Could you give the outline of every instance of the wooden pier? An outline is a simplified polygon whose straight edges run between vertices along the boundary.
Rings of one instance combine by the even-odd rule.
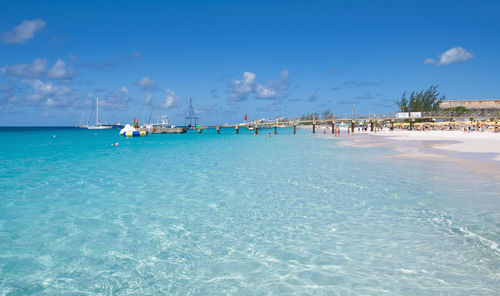
[[[146,131],[150,134],[177,134],[186,133],[188,129],[185,127],[172,127],[158,126],[154,126],[151,128],[140,128],[137,130],[142,131]]]
[[[421,122],[427,123],[439,120],[446,120],[453,122],[466,119],[472,122],[476,121],[479,125],[479,119],[486,119],[495,123],[497,129],[500,122],[500,112],[497,110],[476,110],[478,111],[456,112],[443,111],[425,112],[419,112],[419,117],[411,117],[411,113],[406,117],[400,117],[401,113],[391,113],[360,115],[353,117],[339,117],[331,116],[331,118],[321,119],[288,119],[284,120],[241,124],[218,125],[200,128],[191,127],[190,129],[197,129],[198,133],[202,133],[203,129],[215,129],[219,135],[222,128],[235,128],[235,134],[239,134],[240,128],[253,130],[255,135],[259,134],[259,129],[272,129],[275,136],[278,132],[278,128],[293,128],[293,134],[296,134],[297,126],[312,126],[312,133],[316,133],[317,126],[326,126],[331,127],[331,133],[335,134],[337,125],[348,126],[350,132],[354,133],[357,125],[369,126],[371,132],[375,131],[375,127],[381,122],[388,124],[393,128],[395,123],[408,122],[411,130],[414,124]]]

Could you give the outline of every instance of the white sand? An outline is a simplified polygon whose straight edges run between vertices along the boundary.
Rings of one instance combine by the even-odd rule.
[[[460,152],[477,153],[491,153],[496,154],[492,159],[496,161],[500,161],[500,133],[480,132],[471,132],[469,133],[461,131],[398,131],[382,131],[375,133],[368,133],[372,135],[388,137],[389,139],[410,141],[414,140],[419,141],[459,141],[456,143],[452,143],[448,145],[435,146],[434,148],[444,150]]]
[[[328,129],[323,135],[323,129],[319,128],[316,135],[320,137],[335,139],[339,139],[338,145],[357,147],[389,147],[394,149],[398,153],[392,157],[403,159],[416,159],[449,162],[463,167],[464,169],[492,177],[500,181],[500,133],[484,132],[443,131],[411,131],[405,130],[368,132],[364,132],[356,130],[354,134],[348,135],[346,128],[341,128],[341,137],[334,137]]]

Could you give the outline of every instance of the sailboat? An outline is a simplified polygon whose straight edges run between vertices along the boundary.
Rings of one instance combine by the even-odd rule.
[[[92,125],[87,126],[87,129],[93,129],[91,130],[100,129],[111,129],[112,127],[113,126],[102,124],[100,124],[99,121],[98,115],[99,115],[98,111],[99,101],[98,96],[96,99],[96,125],[94,126],[90,126]]]
[[[87,128],[87,125],[85,123],[85,116],[83,112],[82,113],[82,117],[79,125],[77,126],[80,128]]]

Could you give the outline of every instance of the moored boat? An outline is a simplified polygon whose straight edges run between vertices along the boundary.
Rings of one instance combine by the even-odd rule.
[[[99,100],[97,96],[96,101],[96,124],[95,126],[89,125],[85,127],[88,129],[94,130],[107,129],[111,129],[112,127],[111,125],[103,124],[99,123],[99,117],[98,119],[99,111],[98,113]]]

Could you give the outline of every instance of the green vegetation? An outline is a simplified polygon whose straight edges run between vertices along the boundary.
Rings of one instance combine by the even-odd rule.
[[[464,113],[468,111],[469,111],[469,109],[463,106],[458,106],[456,107],[445,108],[441,110],[452,112],[459,113]]]
[[[432,86],[428,88],[430,89],[419,91],[420,92],[413,91],[408,98],[407,96],[407,92],[404,92],[400,100],[395,100],[394,102],[399,108],[401,112],[420,112],[435,111],[439,110],[439,103],[445,99],[445,96],[441,96],[437,90],[437,86]]]
[[[325,111],[321,113],[321,119],[325,120],[329,119],[333,119],[334,117],[334,113],[329,110],[331,109],[329,109],[325,110]]]
[[[299,120],[304,121],[320,120],[326,120],[333,119],[334,117],[334,113],[329,109],[326,110],[321,113],[321,114],[317,112],[311,113],[305,113],[301,116],[300,116]]]
[[[320,119],[320,114],[317,112],[313,113],[304,113],[299,119],[302,121],[306,121],[310,120],[312,121],[313,119],[318,120]]]

